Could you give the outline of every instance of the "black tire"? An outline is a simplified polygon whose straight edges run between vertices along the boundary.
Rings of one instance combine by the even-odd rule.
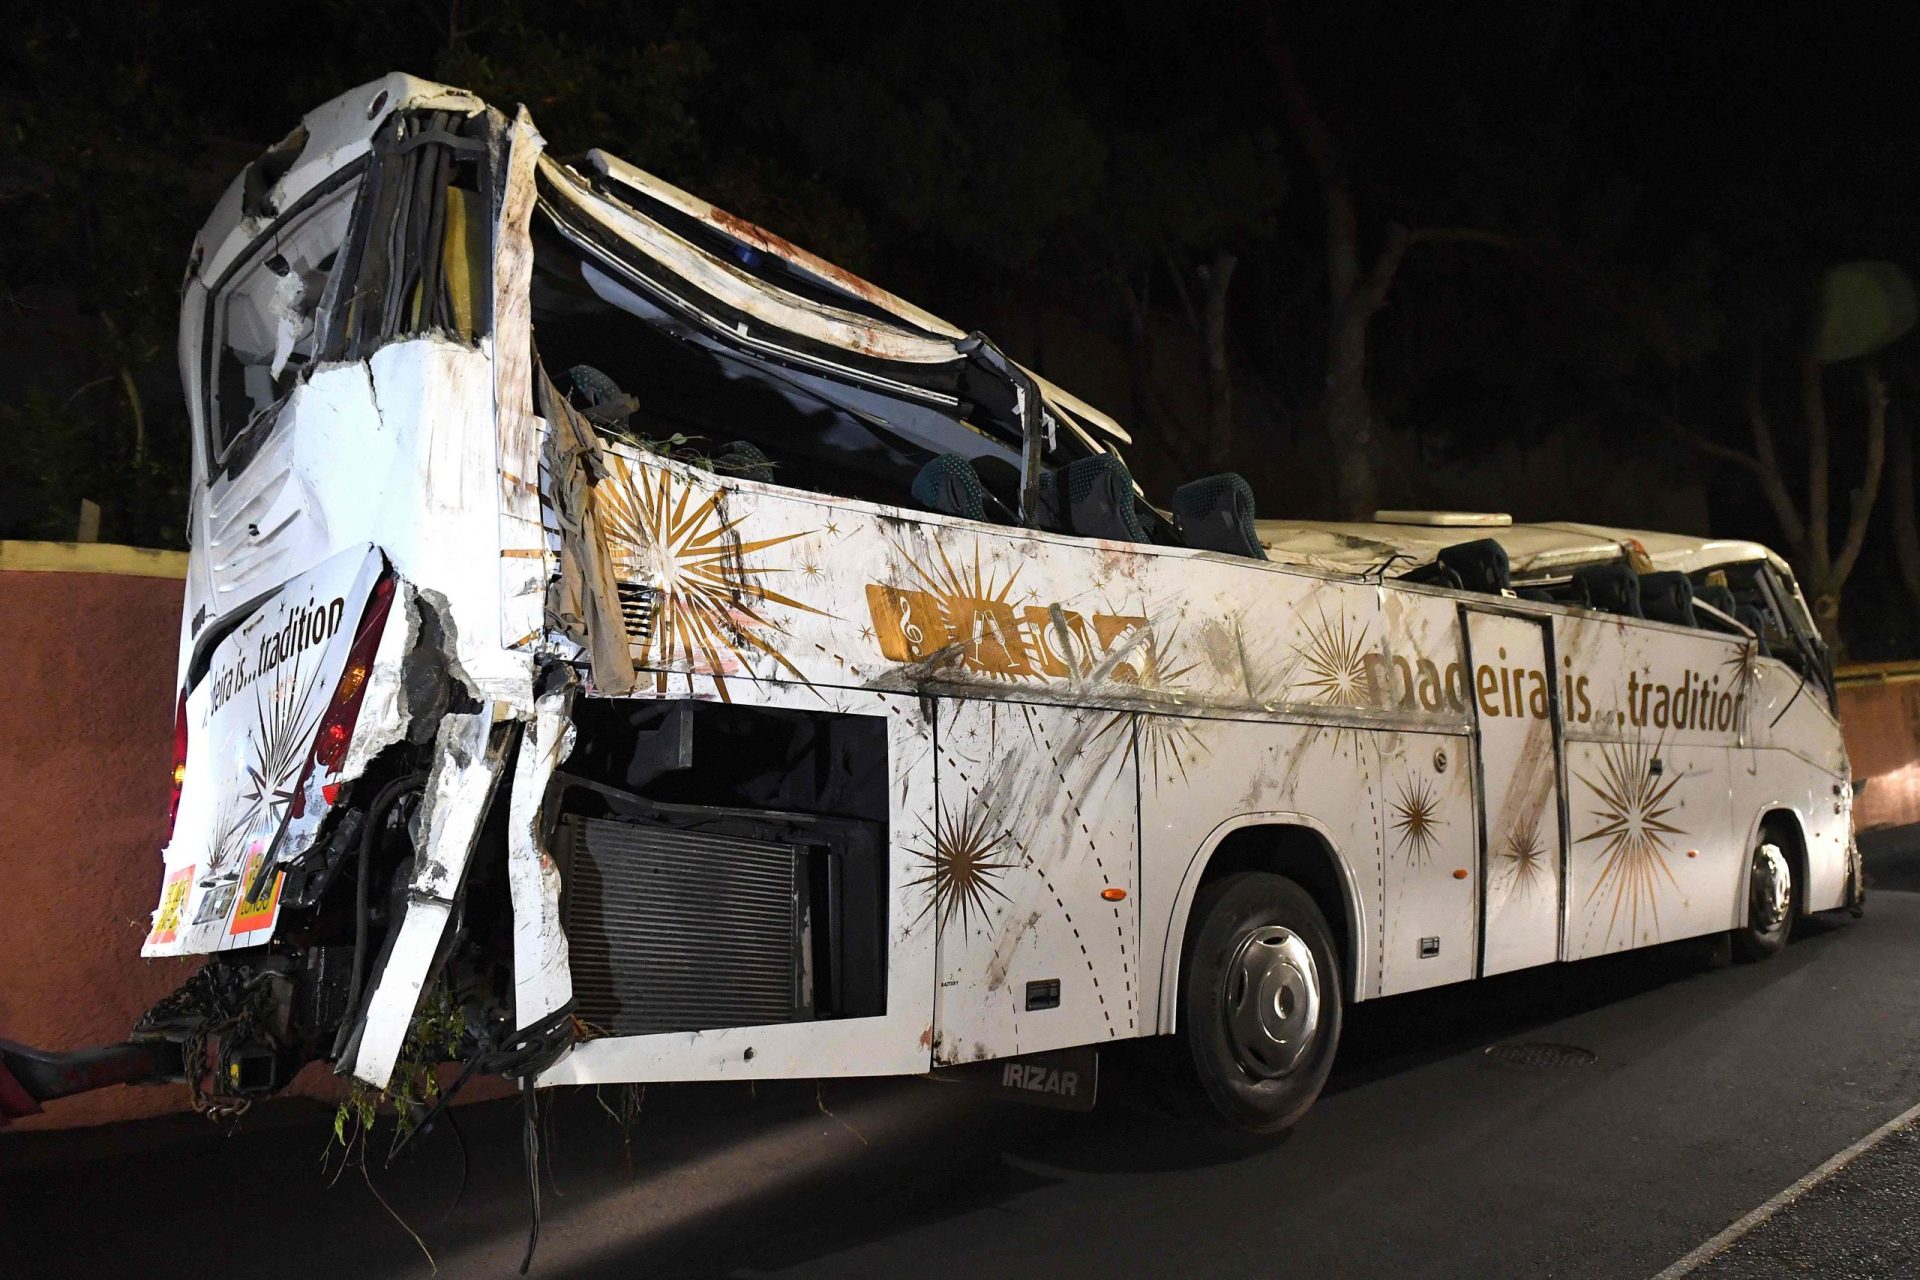
[[[1780,952],[1788,940],[1799,904],[1802,890],[1793,872],[1793,862],[1785,853],[1785,843],[1779,832],[1763,828],[1759,841],[1751,852],[1747,867],[1747,923],[1731,932],[1734,949],[1741,958],[1749,962],[1763,960]],[[1780,875],[1785,877],[1785,907],[1781,910],[1775,885]]]
[[[1273,874],[1250,872],[1227,876],[1202,888],[1194,901],[1187,930],[1180,991],[1180,1034],[1185,1060],[1212,1110],[1230,1125],[1251,1133],[1277,1133],[1294,1125],[1317,1098],[1331,1070],[1342,1026],[1343,1002],[1340,957],[1322,913],[1309,894],[1294,882]],[[1230,1010],[1246,1011],[1259,1008],[1245,979],[1249,964],[1270,976],[1275,994],[1273,1023],[1285,1029],[1281,1008],[1306,1019],[1305,990],[1295,939],[1311,957],[1317,1009],[1313,1032],[1292,1041],[1237,1033]]]

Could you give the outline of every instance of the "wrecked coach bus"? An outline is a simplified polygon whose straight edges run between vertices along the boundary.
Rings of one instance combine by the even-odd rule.
[[[1119,424],[970,334],[603,152],[560,164],[532,125],[451,88],[394,75],[326,104],[234,181],[192,248],[182,307],[180,364],[197,431],[171,809],[145,956],[205,955],[204,967],[117,1046],[67,1055],[6,1046],[0,1093],[12,1110],[109,1080],[179,1078],[209,1107],[273,1092],[306,1061],[384,1087],[424,1007],[458,1007],[464,1031],[437,1054],[537,1085],[926,1073],[984,1061],[1011,1088],[1090,1101],[1089,1047],[1158,1035],[1224,1119],[1260,1131],[1293,1123],[1328,1074],[1348,1002],[1698,935],[1727,934],[1755,956],[1779,948],[1799,914],[1858,904],[1861,878],[1826,659],[1787,566],[1761,546],[1448,513],[1389,513],[1355,526],[1261,523],[1238,476],[1195,479],[1157,507],[1129,479]]]

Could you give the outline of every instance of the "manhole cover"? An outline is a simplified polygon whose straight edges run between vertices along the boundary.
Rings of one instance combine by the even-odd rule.
[[[1485,1051],[1486,1057],[1505,1064],[1532,1069],[1558,1068],[1588,1065],[1597,1061],[1597,1055],[1584,1048],[1568,1045],[1538,1042],[1509,1042],[1490,1046]]]

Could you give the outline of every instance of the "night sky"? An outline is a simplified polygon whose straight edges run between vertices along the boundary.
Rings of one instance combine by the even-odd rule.
[[[1823,270],[1859,259],[1915,268],[1920,252],[1910,9],[1904,6],[1614,3],[1011,6],[922,12],[872,4],[801,13],[791,6],[233,3],[50,6],[8,24],[0,71],[0,273],[7,293],[0,426],[23,452],[0,484],[0,535],[68,538],[79,498],[103,502],[103,538],[174,546],[185,509],[185,423],[172,350],[179,272],[194,231],[224,183],[317,102],[393,68],[449,80],[505,105],[524,100],[559,155],[601,145],[831,257],[967,327],[987,327],[1015,354],[1127,421],[1139,440],[1134,469],[1157,495],[1221,457],[1252,480],[1264,514],[1340,515],[1332,476],[1326,188],[1287,109],[1286,68],[1325,126],[1354,207],[1363,267],[1399,229],[1465,229],[1499,241],[1414,246],[1367,331],[1365,388],[1378,433],[1382,505],[1455,505],[1628,524],[1654,519],[1783,545],[1779,523],[1748,473],[1705,456],[1683,436],[1750,449],[1745,398],[1758,368],[1793,491],[1801,487],[1800,375]],[[1916,656],[1916,609],[1898,571],[1890,471],[1840,615],[1854,657]],[[1862,361],[1824,373],[1835,460],[1832,542],[1842,536],[1865,423]],[[1204,433],[1222,390],[1205,376],[1204,270],[1226,255],[1238,265],[1224,303],[1231,399],[1227,452],[1209,456]],[[1920,397],[1919,339],[1907,333],[1870,357],[1888,386],[1888,432],[1907,431]],[[1536,470],[1550,453],[1569,475],[1617,472],[1631,480],[1582,492]]]

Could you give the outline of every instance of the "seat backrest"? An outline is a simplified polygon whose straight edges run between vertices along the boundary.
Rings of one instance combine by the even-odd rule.
[[[722,445],[712,456],[713,469],[717,472],[736,476],[763,483],[773,483],[775,476],[775,464],[760,448],[746,440],[734,440]]]
[[[1766,620],[1761,611],[1753,605],[1744,605],[1739,608],[1735,614],[1737,620],[1752,631],[1756,639],[1759,656],[1770,657],[1771,653],[1767,635]]]
[[[1150,539],[1137,516],[1131,478],[1124,464],[1113,455],[1102,453],[1076,460],[1058,472],[1053,484],[1055,504],[1064,506],[1065,523],[1071,533],[1081,536],[1145,543]]]
[[[1243,477],[1236,473],[1224,473],[1184,483],[1172,492],[1170,503],[1182,543],[1191,548],[1224,552],[1261,560],[1266,558],[1254,527],[1255,511],[1253,492]]]
[[[913,499],[928,510],[974,520],[984,519],[985,491],[972,464],[965,456],[955,453],[936,455],[922,466],[910,486]]]
[[[1456,574],[1464,589],[1489,594],[1504,594],[1511,589],[1510,562],[1505,548],[1495,539],[1480,539],[1443,548],[1435,558]]]
[[[1644,617],[1640,597],[1640,580],[1629,565],[1621,561],[1603,564],[1584,566],[1574,571],[1573,578],[1583,585],[1593,608],[1635,618]]]
[[[1683,572],[1666,571],[1639,575],[1641,605],[1644,616],[1650,619],[1692,627],[1699,625],[1692,606],[1693,594],[1691,582]]]
[[[1716,584],[1708,584],[1695,588],[1694,597],[1696,605],[1706,605],[1729,617],[1737,620],[1738,608],[1732,592],[1729,588]],[[1717,619],[1697,619],[1702,626],[1714,627],[1724,631],[1724,624]]]

